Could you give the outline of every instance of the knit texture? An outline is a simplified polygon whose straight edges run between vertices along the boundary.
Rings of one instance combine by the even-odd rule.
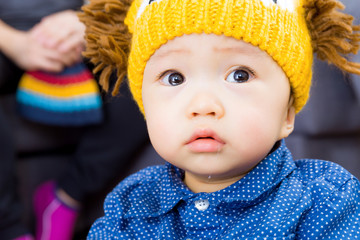
[[[89,4],[82,7],[83,12],[79,13],[79,19],[86,24],[85,38],[87,42],[87,47],[83,54],[95,67],[92,71],[99,75],[99,82],[105,91],[110,90],[110,77],[116,72],[117,79],[112,91],[113,96],[117,95],[121,84],[125,79],[129,79],[131,91],[142,112],[144,112],[141,94],[143,75],[146,63],[154,52],[169,40],[185,34],[204,33],[220,34],[242,40],[258,47],[269,54],[279,65],[284,71],[290,82],[296,112],[300,111],[307,101],[310,92],[312,57],[314,53],[320,59],[334,65],[346,73],[360,74],[360,63],[352,62],[351,54],[356,54],[360,47],[360,26],[354,25],[352,16],[342,12],[344,5],[337,0],[184,0],[90,0]]]
[[[37,71],[26,72],[20,80],[16,95],[18,112],[24,117],[30,120],[44,124],[64,126],[76,126],[99,123],[103,120],[102,103],[98,87],[92,75],[83,63],[66,68],[62,73],[52,73]]]
[[[313,54],[309,32],[307,28],[301,1],[293,11],[279,7],[276,3],[266,4],[260,0],[219,0],[215,1],[201,0],[169,0],[155,1],[145,7],[142,13],[137,14],[144,0],[135,0],[130,8],[125,22],[133,35],[132,39],[128,65],[128,77],[131,91],[142,112],[144,112],[142,100],[142,83],[144,70],[147,62],[154,52],[169,40],[186,34],[201,33],[223,35],[244,41],[258,47],[269,54],[281,67],[290,81],[296,112],[300,111],[308,99],[311,82]]]

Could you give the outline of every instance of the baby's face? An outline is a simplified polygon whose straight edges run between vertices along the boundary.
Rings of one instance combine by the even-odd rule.
[[[261,161],[268,154],[275,142],[287,136],[292,132],[295,114],[290,99],[290,86],[286,75],[273,59],[260,49],[242,41],[223,36],[200,34],[193,34],[175,38],[159,48],[149,60],[144,71],[142,94],[148,130],[153,146],[164,159],[185,171],[185,182],[193,192],[206,191],[215,191],[230,185],[242,177]]]

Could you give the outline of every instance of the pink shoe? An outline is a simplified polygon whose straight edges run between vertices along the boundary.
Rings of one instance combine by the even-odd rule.
[[[39,186],[35,192],[34,197],[34,206],[36,221],[36,240],[72,240],[75,225],[78,214],[78,210],[70,207],[66,205],[58,199],[55,193],[55,183],[52,181],[43,184]]]
[[[30,234],[25,234],[27,235],[23,235],[16,238],[13,240],[34,240],[34,237]]]

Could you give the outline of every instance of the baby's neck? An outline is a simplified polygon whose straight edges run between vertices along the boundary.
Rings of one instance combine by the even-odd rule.
[[[195,193],[204,192],[215,192],[224,189],[229,186],[236,182],[246,175],[246,174],[243,175],[225,179],[217,179],[211,176],[205,177],[201,177],[195,176],[192,174],[186,171],[185,175],[184,180],[183,180],[185,184],[191,191]]]

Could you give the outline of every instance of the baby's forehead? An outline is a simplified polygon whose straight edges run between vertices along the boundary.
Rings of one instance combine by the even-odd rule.
[[[268,54],[258,47],[244,41],[223,35],[210,34],[202,33],[200,34],[194,33],[192,34],[185,34],[170,40],[169,40],[153,53],[159,55],[169,52],[189,52],[191,51],[196,52],[201,47],[207,47],[211,50],[215,52],[219,52],[234,51],[234,53],[241,53],[251,55],[256,55],[263,56]]]
[[[180,59],[189,59],[199,55],[203,56],[205,55],[211,58],[215,58],[242,59],[247,59],[253,61],[264,62],[267,58],[273,63],[273,59],[268,55],[269,54],[258,47],[241,40],[236,39],[232,37],[228,37],[224,35],[209,34],[203,33],[199,34],[193,33],[195,34],[184,35],[177,37],[166,42],[151,55],[146,65],[152,66],[160,63],[162,64],[167,61],[174,61],[179,62]]]

